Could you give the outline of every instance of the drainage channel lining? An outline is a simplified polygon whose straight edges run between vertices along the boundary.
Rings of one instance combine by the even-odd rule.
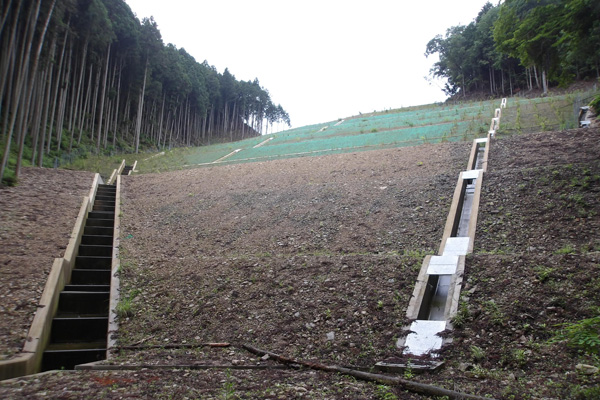
[[[483,177],[487,167],[490,139],[498,128],[500,123],[501,109],[506,107],[506,99],[502,99],[501,107],[495,110],[487,138],[474,139],[466,171],[460,172],[438,255],[425,257],[405,316],[412,321],[411,325],[405,328],[408,332],[405,338],[398,339],[396,347],[404,347],[403,354],[410,356],[421,356],[428,355],[432,358],[438,357],[434,352],[440,349],[445,341],[448,342],[452,339],[444,339],[438,334],[452,327],[450,320],[457,313],[464,270],[465,256],[473,250],[477,217]]]

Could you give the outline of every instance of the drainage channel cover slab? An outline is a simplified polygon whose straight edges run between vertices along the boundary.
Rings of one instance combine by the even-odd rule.
[[[470,237],[451,237],[447,239],[444,247],[443,256],[454,256],[467,255],[468,251]]]
[[[459,256],[457,255],[445,255],[443,256],[432,256],[430,260],[428,265],[427,274],[432,275],[454,275],[458,266]]]
[[[464,171],[462,172],[462,176],[463,180],[471,179],[475,179],[479,178],[481,170],[479,169],[475,169],[477,170],[472,170]]]
[[[438,350],[441,348],[443,339],[437,334],[445,330],[446,326],[446,321],[415,320],[411,325],[410,329],[412,332],[407,337],[405,343],[406,349],[404,350],[404,354],[411,354],[417,356],[424,355],[434,350]]]

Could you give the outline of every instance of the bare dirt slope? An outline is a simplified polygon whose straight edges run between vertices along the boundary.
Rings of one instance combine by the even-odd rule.
[[[551,343],[564,325],[600,315],[600,201],[600,131],[596,129],[582,129],[573,131],[523,135],[492,141],[488,172],[485,176],[480,207],[474,255],[468,256],[461,309],[455,323],[457,329],[451,334],[456,340],[442,354],[449,364],[439,376],[429,378],[435,381],[443,377],[449,382],[474,388],[485,386],[487,392],[502,398],[564,398],[594,399],[600,397],[600,381],[598,373],[586,375],[578,364],[600,367],[599,358],[565,342]]]
[[[0,359],[8,359],[21,351],[49,272],[55,259],[63,256],[83,199],[89,192],[93,179],[93,173],[35,168],[23,168],[18,187],[0,187],[0,355]]]
[[[111,363],[120,364],[275,366],[273,360],[261,360],[234,346],[245,342],[288,356],[352,366],[366,366],[384,358],[399,355],[393,344],[404,322],[404,314],[423,255],[437,250],[458,174],[466,165],[470,144],[462,143],[195,170],[169,174],[127,177],[123,181],[123,211],[121,233],[123,297],[131,300],[130,317],[121,319],[118,346],[140,346],[135,350],[121,349]],[[412,379],[478,395],[506,399],[598,398],[599,377],[576,365],[599,366],[598,358],[562,341],[550,342],[563,324],[595,316],[600,296],[598,223],[600,180],[599,131],[594,129],[517,136],[493,141],[483,187],[474,254],[468,257],[461,305],[451,334],[455,341],[441,351],[446,364],[439,372],[417,376]],[[63,373],[23,379],[0,386],[0,395],[33,398],[40,392],[65,398],[135,396],[139,397],[266,398],[422,398],[399,390],[360,382],[344,377],[307,371],[159,371]],[[227,348],[200,347],[201,342],[226,341],[235,345]]]
[[[470,144],[462,143],[259,163],[126,178],[123,182],[122,251],[124,292],[133,298],[133,317],[123,322],[118,341],[121,345],[210,342],[219,341],[252,342],[296,356],[350,364],[368,365],[394,352],[394,345],[423,255],[434,252],[439,243],[458,173],[466,165]],[[123,362],[137,362],[141,356],[147,361],[164,362],[164,352],[122,354]],[[196,360],[204,354],[170,354],[173,363]]]

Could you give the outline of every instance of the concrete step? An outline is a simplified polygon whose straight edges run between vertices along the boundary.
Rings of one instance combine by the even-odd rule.
[[[115,221],[114,220],[114,211],[91,211],[89,212],[88,213],[88,219],[107,219]]]
[[[114,186],[99,186],[96,192],[97,193],[105,193],[112,194],[116,193],[116,187]]]
[[[113,248],[112,245],[92,245],[80,244],[78,252],[79,256],[84,256],[105,257],[112,257]]]
[[[76,269],[89,269],[110,270],[112,263],[112,254],[109,258],[109,256],[100,257],[94,256],[77,256],[75,266]]]
[[[71,285],[88,285],[92,284],[97,285],[110,285],[111,275],[110,269],[73,269],[71,277]]]
[[[109,309],[109,291],[102,292],[82,291],[61,291],[59,299],[58,313],[62,315],[96,316],[107,316]]]
[[[101,342],[106,340],[108,327],[108,317],[85,317],[73,318],[56,316],[53,320],[51,334],[51,343],[55,344],[85,342]]]
[[[86,221],[86,227],[89,226],[98,226],[114,228],[114,218],[112,219],[104,219],[88,218]]]
[[[113,227],[108,227],[90,226],[86,226],[84,229],[84,235],[106,236],[108,236],[112,237],[113,235]]]
[[[114,205],[108,205],[96,204],[96,201],[93,206],[92,211],[104,212],[108,212],[113,213],[113,217],[114,217],[115,207]]]
[[[97,194],[95,198],[95,201],[99,201],[98,200],[102,201],[106,201],[108,202],[113,201],[114,203],[115,197],[114,195],[101,194]]]
[[[115,199],[109,200],[99,200],[96,198],[94,202],[94,206],[98,205],[101,206],[110,206],[114,207],[115,205]]]
[[[91,347],[85,348],[76,348],[77,346],[70,344],[65,344],[61,346],[50,345],[46,351],[44,352],[42,364],[42,371],[68,369],[73,369],[77,365],[106,359],[106,343],[96,342],[98,343],[86,344]]]
[[[89,235],[83,234],[81,244],[86,245],[112,246],[113,242],[113,238],[112,235],[108,236],[109,235]]]
[[[91,283],[89,284],[68,284],[64,287],[63,291],[78,291],[99,292],[106,292],[110,291],[110,285],[102,284]]]

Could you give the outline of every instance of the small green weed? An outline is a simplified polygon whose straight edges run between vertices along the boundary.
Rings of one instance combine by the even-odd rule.
[[[473,345],[470,346],[471,355],[474,361],[478,361],[484,359],[485,357],[485,351],[481,348],[477,346]]]
[[[572,323],[566,323],[558,326],[562,326],[561,330],[554,338],[550,340],[551,343],[566,340],[569,346],[578,348],[589,354],[600,354],[600,307],[595,311],[599,314],[594,317],[585,319]]]
[[[394,400],[398,399],[396,395],[390,391],[390,387],[386,385],[377,385],[376,388],[376,395],[378,400]]]
[[[554,271],[554,269],[540,265],[535,267],[534,266],[534,271],[536,274],[540,282],[544,282],[548,280],[550,276]]]
[[[463,326],[469,320],[470,316],[470,315],[467,304],[463,301],[461,299],[456,315],[452,318],[452,322],[455,327],[459,328]]]
[[[133,310],[134,306],[134,300],[141,291],[137,289],[130,292],[129,296],[121,298],[115,309],[116,314],[120,318],[131,318],[134,314]]]
[[[595,400],[600,398],[600,386],[585,387],[579,386],[581,385],[577,385],[571,389],[570,398],[578,400]]]
[[[230,369],[226,370],[226,378],[224,382],[223,382],[221,394],[220,398],[224,400],[228,400],[233,399],[239,397],[235,395],[235,386],[233,382],[231,380],[231,374]]]
[[[409,359],[406,365],[406,369],[404,371],[404,378],[407,379],[411,379],[415,377],[415,374],[413,370],[411,361]]]
[[[527,363],[528,359],[528,352],[522,349],[515,349],[512,354],[512,357],[516,364],[520,367],[522,367]]]
[[[569,243],[561,248],[556,250],[554,253],[556,255],[560,255],[571,254],[575,253],[575,249]]]
[[[504,313],[502,312],[500,308],[492,299],[483,303],[483,307],[486,312],[490,317],[491,322],[497,325],[501,325],[504,323],[505,317]]]

